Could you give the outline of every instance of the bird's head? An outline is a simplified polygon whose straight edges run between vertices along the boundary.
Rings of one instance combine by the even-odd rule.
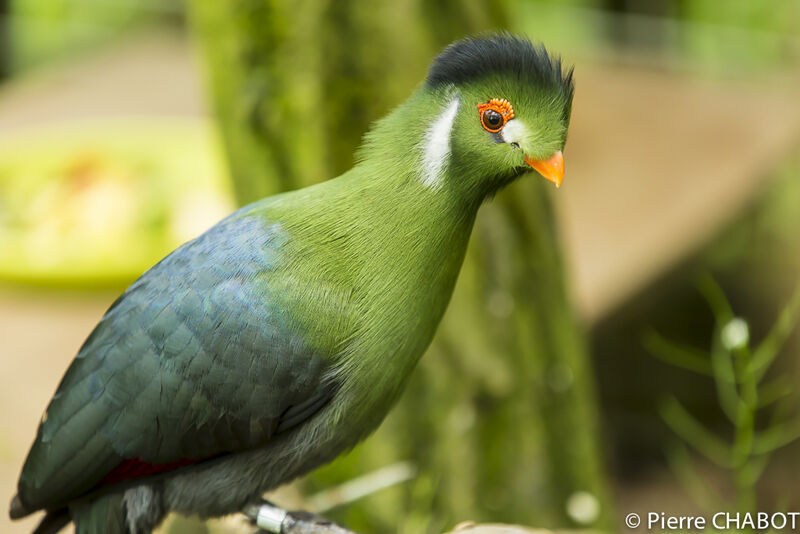
[[[493,191],[532,168],[559,187],[564,175],[563,152],[570,116],[573,93],[572,70],[563,71],[560,60],[551,58],[543,47],[537,47],[525,39],[504,34],[482,38],[469,38],[451,44],[432,63],[424,87],[439,103],[439,112],[426,132],[423,144],[423,164],[437,163],[452,170],[450,177],[469,176],[482,182],[471,185]],[[435,161],[435,157],[445,153],[446,161]],[[446,142],[448,150],[441,149]]]
[[[414,170],[414,176],[430,189],[457,191],[481,201],[532,168],[559,187],[564,175],[563,151],[570,117],[573,93],[572,70],[563,70],[559,59],[551,58],[543,47],[536,46],[526,39],[505,34],[460,40],[450,45],[433,61],[425,81],[407,102],[379,123],[367,137],[366,155],[373,151],[387,157],[402,158],[402,164]]]

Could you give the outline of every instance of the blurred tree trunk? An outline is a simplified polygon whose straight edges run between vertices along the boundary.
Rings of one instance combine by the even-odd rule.
[[[10,76],[11,68],[11,57],[10,18],[11,14],[10,9],[10,0],[0,0],[0,82]]]
[[[307,489],[317,489],[343,481],[396,460],[411,459],[420,467],[414,482],[372,495],[369,507],[349,506],[333,518],[357,531],[439,532],[464,519],[497,520],[543,526],[574,526],[582,511],[593,526],[608,526],[611,515],[597,441],[597,415],[585,345],[565,291],[562,265],[550,203],[551,187],[531,175],[481,209],[469,253],[452,302],[435,341],[411,381],[408,392],[378,432],[350,454],[306,480]],[[506,15],[503,3],[484,0],[403,0],[376,4],[351,0],[288,3],[268,0],[189,1],[192,23],[198,37],[238,199],[242,203],[333,177],[350,167],[361,136],[370,123],[406,97],[425,74],[427,63],[443,45],[466,34],[503,26]],[[566,507],[571,496],[579,511],[570,515]],[[596,519],[591,520],[592,501],[599,506]]]

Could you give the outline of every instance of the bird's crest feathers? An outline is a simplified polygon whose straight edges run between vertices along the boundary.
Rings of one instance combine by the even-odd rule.
[[[535,46],[530,40],[507,33],[502,33],[487,36],[466,38],[451,44],[433,61],[425,83],[432,88],[450,84],[458,85],[495,74],[514,77],[557,90],[570,100],[573,92],[573,68],[563,70],[560,58],[550,56],[543,46]]]

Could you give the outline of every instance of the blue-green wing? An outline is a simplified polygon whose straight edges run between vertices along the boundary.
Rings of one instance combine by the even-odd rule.
[[[328,400],[332,389],[323,383],[327,360],[308,346],[284,299],[272,289],[285,286],[286,258],[282,257],[289,238],[279,223],[269,223],[254,215],[233,215],[197,239],[182,246],[143,275],[112,306],[89,337],[68,370],[50,404],[20,478],[20,496],[29,510],[61,504],[93,488],[125,459],[136,458],[155,464],[204,459],[221,454],[258,447],[278,431],[301,422]]]

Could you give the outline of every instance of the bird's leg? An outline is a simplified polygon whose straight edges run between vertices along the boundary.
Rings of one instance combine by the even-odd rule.
[[[275,534],[356,534],[324,518],[305,511],[287,511],[263,499],[261,502],[247,507],[243,512],[254,523],[262,530]]]
[[[288,516],[288,511],[276,506],[267,500],[262,500],[261,502],[250,505],[243,510],[243,513],[255,524],[262,530],[276,534],[282,534],[284,530],[284,525]]]

